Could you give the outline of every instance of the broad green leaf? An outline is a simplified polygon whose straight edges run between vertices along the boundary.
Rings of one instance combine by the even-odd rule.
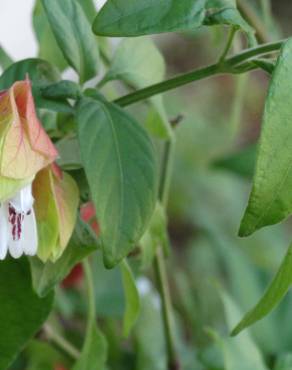
[[[81,96],[82,92],[80,86],[74,82],[69,80],[63,80],[58,82],[42,88],[42,96],[49,99],[59,98],[60,99],[66,99],[68,98],[76,100]]]
[[[267,369],[260,351],[248,332],[243,333],[237,338],[233,338],[220,336],[214,331],[210,330],[210,333],[214,338],[221,349],[224,359],[225,366],[224,369],[227,370],[267,370]],[[222,298],[224,306],[227,324],[229,330],[240,315],[239,309],[233,301],[227,294],[223,293]]]
[[[258,150],[256,167],[250,199],[241,224],[239,234],[241,236],[247,236],[251,234],[262,227],[280,222],[292,213],[292,175],[291,164],[292,156],[289,143],[292,138],[292,127],[289,123],[292,116],[292,105],[289,103],[292,98],[292,91],[290,88],[290,77],[292,74],[292,39],[290,39],[284,44],[273,74],[265,104],[263,124]]]
[[[125,300],[126,304],[124,316],[123,331],[125,337],[129,336],[131,330],[136,322],[139,315],[140,307],[140,300],[134,277],[130,268],[126,260],[121,262],[121,269],[124,289],[125,295]]]
[[[211,25],[224,24],[240,29],[245,32],[248,38],[250,46],[255,46],[257,43],[255,36],[255,32],[251,26],[246,22],[237,9],[236,0],[207,0],[206,5],[206,16],[204,20],[204,25]]]
[[[96,250],[96,246],[94,244],[90,246],[82,244],[79,240],[75,234],[71,239],[65,251],[61,257],[54,263],[50,261],[44,263],[40,261],[37,257],[30,258],[30,264],[34,289],[39,296],[43,297],[46,295],[59,283],[69,274],[71,270],[77,263],[81,261],[87,256],[92,253]]]
[[[143,0],[108,0],[98,14],[93,25],[93,30],[96,34],[106,36],[136,36],[166,32],[170,32],[188,30],[201,26],[205,12],[204,6],[206,0],[186,0],[182,1],[172,0],[151,0],[147,1]]]
[[[60,74],[56,67],[55,67],[46,61],[36,58],[28,58],[30,59],[25,59],[18,62],[14,63],[4,71],[0,78],[0,90],[9,88],[15,81],[24,80],[28,76],[32,82],[33,93],[37,107],[49,109],[55,111],[72,112],[73,108],[69,105],[67,101],[62,99],[46,99],[42,97],[41,90],[44,86],[60,80]]]
[[[0,44],[0,67],[3,69],[5,69],[9,67],[13,62],[13,61]]]
[[[274,309],[286,294],[292,282],[292,245],[291,245],[275,277],[271,283],[267,290],[263,296],[254,308],[246,314],[240,322],[234,329],[232,332],[232,335],[236,335],[244,329],[249,326],[265,317],[269,313]]]
[[[164,77],[165,73],[165,65],[163,57],[153,42],[150,38],[145,37],[143,38],[132,38],[123,40],[119,45],[114,55],[109,69],[102,82],[104,83],[111,80],[121,80],[133,87],[139,89],[161,81]],[[150,99],[153,111],[150,114],[146,123],[147,126],[153,134],[161,138],[169,138],[171,135],[171,128],[169,124],[163,104],[162,95]],[[152,120],[154,122],[150,124]]]
[[[82,83],[96,76],[98,70],[99,56],[96,40],[93,34],[92,35],[90,24],[80,4],[75,0],[64,0],[60,1],[56,0],[42,0],[42,3],[46,12],[49,22],[55,37],[58,44],[68,62],[78,73]]]
[[[53,302],[53,294],[48,295],[45,299],[40,299],[32,289],[29,266],[27,260],[23,258],[19,260],[8,259],[0,263],[0,277],[3,283],[0,286],[0,299],[1,303],[0,316],[0,330],[1,334],[0,343],[0,370],[6,370],[17,355],[40,328],[50,312]]]
[[[96,10],[93,0],[74,0],[77,1],[82,7],[84,12],[88,19],[90,23],[91,25],[93,21],[95,16]]]
[[[141,263],[143,268],[149,268],[153,260],[156,251],[158,247],[163,247],[167,251],[169,247],[169,244],[167,228],[167,219],[165,211],[161,204],[157,203],[155,211],[151,219],[149,226],[147,230],[141,239],[139,244],[141,245],[142,251],[142,259]]]
[[[108,0],[98,14],[93,25],[93,30],[97,35],[112,36],[137,36],[167,32],[174,32],[190,30],[206,25],[212,25],[223,24],[242,29],[247,34],[250,44],[254,45],[256,41],[252,27],[244,20],[237,9],[235,0],[186,0],[182,1],[170,0],[151,0],[147,2],[143,0]]]
[[[95,321],[90,322],[90,329],[89,336],[87,332],[87,337],[80,357],[75,365],[72,370],[104,370],[107,357],[107,343],[105,338],[103,334],[99,329]]]
[[[106,267],[112,267],[122,260],[135,246],[143,234],[155,208],[157,181],[157,171],[154,150],[153,146],[145,130],[133,119],[118,107],[112,104],[98,101],[92,98],[86,97],[81,100],[77,108],[78,131],[81,156],[90,187],[93,202],[94,202],[101,231],[101,239]]]
[[[33,13],[32,21],[36,37],[38,41],[38,56],[43,59],[57,66],[60,70],[64,70],[68,65],[57,43],[53,34],[45,13],[44,9],[42,5],[41,0],[36,0],[36,1]]]

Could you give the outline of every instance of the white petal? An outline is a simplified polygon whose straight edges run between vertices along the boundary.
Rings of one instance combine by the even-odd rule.
[[[20,190],[14,197],[9,200],[10,202],[17,212],[21,213],[22,212],[26,213],[27,212],[31,209],[33,205],[34,199],[32,195],[32,187],[31,183]]]
[[[22,256],[23,252],[22,243],[21,239],[19,240],[13,240],[11,237],[8,244],[9,250],[9,252],[12,257],[16,259]]]
[[[4,260],[7,254],[8,246],[9,232],[8,215],[7,210],[7,206],[3,204],[0,208],[0,260]]]
[[[22,235],[21,240],[22,244],[22,248],[25,254],[31,256],[35,255],[37,253],[38,241],[37,227],[36,222],[34,210],[32,209],[30,214],[29,215],[25,215],[22,228]]]

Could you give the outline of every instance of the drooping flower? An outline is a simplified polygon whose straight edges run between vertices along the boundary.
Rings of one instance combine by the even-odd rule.
[[[79,193],[78,188],[74,180],[69,174],[62,172],[56,164],[52,164],[39,172],[36,177],[33,183],[33,194],[35,199],[34,208],[36,216],[38,233],[38,256],[44,263],[48,260],[55,261],[60,257],[67,245],[72,234],[77,216],[77,212],[79,199]]]
[[[32,193],[32,182],[39,171],[54,161],[57,156],[57,152],[53,144],[43,128],[37,117],[32,94],[30,80],[15,82],[10,89],[0,92],[0,260],[4,259],[9,251],[12,257],[17,258],[23,254],[32,255],[36,254],[38,246],[36,219],[33,207],[34,199]]]

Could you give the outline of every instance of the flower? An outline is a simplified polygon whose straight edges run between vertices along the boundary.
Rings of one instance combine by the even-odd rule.
[[[34,198],[32,194],[32,183],[37,173],[55,160],[58,154],[53,144],[37,118],[29,78],[24,81],[15,82],[10,89],[0,92],[0,260],[4,259],[9,251],[12,257],[17,258],[23,254],[30,255],[36,254],[38,246],[38,237],[35,213],[33,208]]]

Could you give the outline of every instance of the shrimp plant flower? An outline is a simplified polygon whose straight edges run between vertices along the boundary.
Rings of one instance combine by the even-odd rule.
[[[25,80],[16,82],[7,90],[0,92],[0,260],[4,260],[9,253],[14,258],[20,258],[23,254],[31,256],[36,255],[39,251],[39,245],[44,244],[43,233],[39,233],[38,218],[43,216],[39,211],[40,206],[44,209],[47,205],[42,194],[47,191],[47,188],[40,189],[35,182],[39,174],[43,171],[51,172],[51,164],[56,160],[58,153],[54,145],[45,131],[37,117],[29,78]],[[62,219],[59,224],[64,223],[67,213],[63,208],[67,206],[67,198],[60,200],[64,192],[62,180],[58,180],[62,183],[56,187],[54,196],[59,199],[56,206],[59,216],[53,215],[58,219]],[[66,232],[61,241],[62,249],[68,238],[68,226]],[[69,219],[69,231],[72,232],[72,221]],[[74,189],[76,194],[75,185],[70,184]],[[74,209],[70,218],[74,217]]]

